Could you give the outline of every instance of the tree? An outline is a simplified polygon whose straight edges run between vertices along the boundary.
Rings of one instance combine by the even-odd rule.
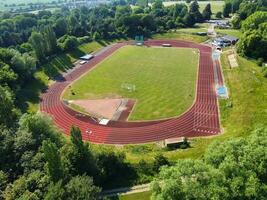
[[[9,127],[13,126],[17,118],[19,113],[15,107],[14,102],[14,97],[11,91],[7,88],[0,86],[0,125],[3,125]]]
[[[16,180],[15,180],[13,184],[9,184],[6,188],[3,195],[4,199],[8,200],[27,199],[34,200],[38,199],[42,199],[45,195],[46,189],[47,188],[49,184],[49,180],[47,176],[43,173],[39,171],[34,171],[26,175],[21,176]]]
[[[162,1],[160,0],[156,0],[152,5],[152,9],[154,10],[159,9],[163,9],[164,6]]]
[[[229,17],[229,15],[232,11],[232,4],[230,2],[226,2],[223,9],[223,16],[225,17]]]
[[[223,14],[220,10],[219,12],[216,13],[216,18],[217,18],[221,19]]]
[[[193,25],[196,23],[194,15],[190,13],[188,13],[188,15],[187,13],[183,19],[184,24],[189,27],[195,26]]]
[[[45,42],[41,33],[33,32],[32,33],[29,39],[29,43],[30,43],[35,53],[37,60],[40,62],[44,61],[46,56],[46,49]]]
[[[57,42],[56,35],[54,31],[51,26],[47,26],[44,28],[43,35],[45,40],[46,46],[46,51],[48,55],[51,55],[56,52],[57,48]]]
[[[0,62],[0,84],[4,84],[2,85],[8,84],[6,85],[11,86],[17,79],[18,75],[11,69],[10,70],[10,66],[4,63]]]
[[[171,14],[174,20],[175,19],[176,21],[177,17],[184,17],[185,15],[188,11],[187,12],[187,8],[186,4],[176,4],[170,8],[171,10]]]
[[[253,3],[250,3],[244,2],[245,3],[241,3],[238,11],[239,15],[242,20],[246,19],[246,18],[254,13],[257,9],[257,4]]]
[[[242,31],[244,32],[248,30],[258,29],[261,23],[267,22],[267,12],[265,11],[266,12],[261,11],[257,11],[259,12],[256,12],[251,15],[245,20],[242,23]]]
[[[157,154],[155,157],[155,160],[153,164],[154,170],[158,173],[160,168],[163,166],[168,166],[169,164],[168,160],[161,154]]]
[[[67,34],[68,29],[68,25],[66,20],[64,18],[60,18],[58,19],[57,19],[53,27],[53,28],[55,32],[57,37],[61,37],[66,34]]]
[[[63,178],[63,169],[61,163],[60,155],[59,155],[57,147],[55,144],[48,141],[44,141],[43,144],[43,146],[45,158],[47,162],[48,171],[52,181],[55,183],[59,181],[59,180]]]
[[[62,200],[64,199],[64,195],[66,194],[65,188],[63,186],[61,181],[60,181],[56,183],[51,183],[49,186],[46,194],[44,200]]]
[[[215,170],[210,166],[204,163],[199,160],[185,160],[181,161],[178,161],[175,166],[171,167],[163,167],[160,173],[160,177],[162,180],[162,182],[154,182],[152,185],[152,199],[162,200],[165,199],[174,200],[179,199],[183,200],[190,199],[197,199],[201,200],[208,199],[227,199],[228,195],[227,192],[227,188],[224,187],[223,177],[219,170]]]
[[[267,38],[264,38],[262,34],[259,31],[255,30],[249,30],[244,33],[240,39],[237,44],[237,52],[244,56],[247,56],[255,58],[262,58],[267,59],[266,50],[265,50],[267,47]]]
[[[133,13],[135,14],[139,14],[144,13],[144,9],[141,7],[137,7],[133,9]]]
[[[80,129],[78,127],[72,126],[70,133],[71,137],[71,145],[66,145],[61,149],[62,161],[64,167],[69,175],[74,175],[72,176],[87,174],[85,175],[95,176],[97,168],[96,167],[96,163],[92,154],[89,148],[89,144],[82,141],[82,137]]]
[[[242,23],[242,30],[244,33],[240,39],[237,45],[237,52],[244,56],[247,56],[255,58],[262,58],[266,60],[267,58],[265,51],[267,47],[267,39],[266,32],[264,24],[266,23],[267,19],[267,12],[260,12],[260,11],[254,13],[247,18]]]
[[[205,20],[210,20],[211,18],[212,13],[211,8],[211,6],[209,2],[204,9],[202,15]]]
[[[118,19],[120,18],[123,17],[121,18],[131,15],[132,11],[131,7],[129,6],[118,6],[116,7],[115,18]]]
[[[63,51],[68,51],[76,49],[79,44],[77,38],[73,36],[65,35],[64,36],[58,39],[59,46],[60,46]]]
[[[233,27],[234,28],[239,29],[240,27],[241,19],[239,15],[237,14],[235,14],[231,19],[231,23]]]
[[[67,196],[66,194],[66,199],[69,200],[74,200],[72,199],[81,200],[97,200],[100,190],[98,187],[94,186],[92,178],[82,175],[84,176],[78,176],[74,177],[67,183],[66,188]]]
[[[37,113],[35,114],[25,114],[20,118],[19,123],[19,128],[17,132],[16,142],[20,143],[20,137],[24,137],[23,135],[26,133],[30,133],[32,136],[34,143],[33,150],[38,150],[41,146],[44,140],[48,140],[48,139],[52,142],[56,144],[57,148],[62,146],[62,139],[59,134],[58,130],[56,130],[54,126],[51,118],[41,113]]]
[[[12,131],[2,127],[0,129],[0,156],[1,154],[0,161],[0,171],[9,172],[16,171],[14,170],[16,167],[16,160],[14,152],[14,134]],[[0,182],[1,184],[1,180]],[[2,187],[1,185],[0,187]]]
[[[203,18],[199,10],[199,6],[197,0],[195,0],[190,4],[189,9],[189,15],[190,13],[193,17],[194,15],[195,22],[202,22],[203,20]]]
[[[0,170],[0,200],[3,200],[2,195],[2,194],[5,189],[7,185],[8,180],[7,176],[4,172]]]
[[[179,160],[174,167],[163,167],[157,179],[152,186],[152,199],[159,200],[167,199],[171,200],[182,199],[216,199],[220,200],[243,199],[264,199],[266,195],[266,185],[267,141],[267,131],[266,127],[255,130],[250,137],[246,138],[230,140],[223,142],[216,142],[210,145],[203,158],[198,160]]]
[[[18,52],[14,50],[14,55],[11,60],[11,64],[12,68],[19,76],[18,75],[18,80],[22,83],[30,79],[35,71],[36,69],[36,60],[28,54],[27,53],[21,54]]]

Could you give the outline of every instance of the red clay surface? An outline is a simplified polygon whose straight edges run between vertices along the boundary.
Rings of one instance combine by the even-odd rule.
[[[187,137],[210,136],[219,134],[220,130],[218,107],[215,86],[213,62],[211,57],[212,49],[208,46],[184,41],[168,40],[149,40],[144,43],[149,46],[159,46],[164,43],[169,43],[174,47],[197,48],[200,53],[196,97],[195,101],[191,108],[183,114],[178,117],[166,120],[151,121],[145,122],[132,122],[112,121],[106,126],[99,125],[96,121],[88,116],[84,116],[66,106],[61,100],[60,96],[64,89],[73,81],[121,47],[129,43],[119,43],[110,47],[81,67],[73,70],[67,74],[49,88],[41,97],[40,110],[47,113],[52,116],[56,125],[61,128],[64,133],[68,135],[72,125],[78,126],[81,130],[83,139],[95,143],[118,144],[125,144],[144,143],[158,141],[169,138],[186,136]],[[219,79],[221,79],[221,69],[217,70]],[[91,129],[93,134],[87,134],[85,130]],[[222,84],[222,80],[218,81]]]
[[[110,119],[112,119],[114,115],[121,107],[122,99],[97,99],[93,100],[73,100],[68,102],[75,104],[82,108],[87,112],[93,115],[94,116]]]

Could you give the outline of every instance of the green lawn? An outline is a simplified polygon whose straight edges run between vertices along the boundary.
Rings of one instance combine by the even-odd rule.
[[[184,40],[199,43],[206,42],[204,41],[208,40],[208,36],[200,36],[193,33],[204,31],[204,30],[207,31],[206,29],[202,28],[195,28],[197,29],[189,28],[187,29],[185,28],[181,29],[177,29],[176,31],[164,33],[162,34],[156,34],[152,37],[155,39],[169,39]]]
[[[106,59],[95,68],[77,81],[72,84],[72,89],[76,95],[71,94],[70,89],[67,89],[64,95],[64,99],[95,99],[119,97],[135,99],[137,100],[133,111],[130,116],[130,120],[147,120],[171,117],[181,114],[192,105],[194,99],[196,76],[198,61],[198,55],[196,50],[179,48],[153,48],[130,46],[125,46]],[[124,83],[134,84],[137,91],[130,92],[120,87]]]
[[[223,11],[223,7],[225,3],[224,1],[198,1],[199,7],[200,7],[199,9],[202,14],[202,12],[203,10],[208,3],[212,4],[211,5],[211,9],[214,14],[220,11]],[[166,1],[168,2],[163,2],[164,6],[169,6],[179,3],[187,3],[184,1]]]
[[[240,38],[242,36],[242,32],[240,30],[232,29],[215,29],[216,33],[222,34],[223,35],[228,34],[226,35],[230,35]]]
[[[150,191],[146,191],[146,192],[135,193],[131,194],[118,196],[114,197],[110,197],[106,199],[108,200],[150,200],[151,193]]]
[[[126,195],[121,196],[120,195],[119,200],[149,200],[151,195],[151,192],[140,192],[142,193],[137,193]]]
[[[49,3],[53,1],[49,0],[0,0],[0,10],[4,10],[9,9],[12,7],[5,7],[5,5],[10,5],[14,4],[16,5],[15,7],[20,4],[24,4],[26,5],[30,3]],[[14,7],[12,6],[13,9]]]

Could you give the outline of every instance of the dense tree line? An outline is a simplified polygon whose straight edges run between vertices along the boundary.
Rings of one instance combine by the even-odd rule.
[[[47,11],[41,11],[36,14],[27,13],[17,14],[3,13],[0,17],[0,84],[10,93],[16,104],[16,98],[21,88],[32,79],[34,71],[41,65],[47,62],[56,54],[73,50],[80,44],[95,40],[123,38],[133,38],[137,35],[142,35],[148,37],[155,33],[163,32],[173,28],[193,26],[197,22],[201,22],[205,19],[209,19],[211,15],[210,5],[208,5],[201,15],[197,1],[193,1],[189,7],[185,4],[178,4],[168,7],[164,7],[161,0],[156,0],[151,6],[137,6],[133,8],[129,4],[139,4],[136,2],[120,0],[106,5],[102,5],[94,8],[83,7],[71,10],[64,8],[58,11],[53,12]]]
[[[65,35],[80,37],[87,36],[93,39],[95,35],[100,36],[97,38],[109,39],[121,37],[131,37],[137,34],[141,35],[142,34],[148,36],[156,32],[162,31],[181,26],[186,26],[186,20],[185,16],[190,13],[195,15],[195,22],[201,21],[198,17],[202,18],[202,17],[198,10],[198,6],[195,0],[189,11],[186,4],[178,4],[173,6],[165,7],[163,6],[162,1],[158,0],[153,3],[152,7],[144,7],[142,6],[131,8],[130,4],[135,2],[116,1],[107,5],[102,5],[95,8],[91,8],[83,7],[78,9],[70,10],[63,8],[60,10],[53,13],[49,11],[41,11],[37,14],[23,13],[25,14],[12,15],[7,13],[3,14],[0,20],[0,47],[17,47],[17,46],[28,42],[33,32],[37,32],[51,39],[52,39],[54,33],[57,39]],[[36,33],[34,38],[37,38]]]
[[[227,0],[224,7],[223,14],[225,17],[229,17],[232,13],[231,23],[233,28],[240,29],[243,33],[237,45],[237,50],[240,55],[255,58],[253,59],[258,59],[258,64],[261,65],[264,60],[267,60],[266,47],[267,49],[267,35],[266,31],[267,15],[267,1],[263,0],[247,1],[249,0]],[[267,76],[267,72],[265,72],[265,76]]]
[[[258,128],[252,135],[247,138],[240,138],[220,143],[216,142],[210,146],[202,159],[198,160],[189,160],[191,159],[177,161],[176,165],[171,167],[163,167],[157,179],[154,183],[152,189],[152,199],[156,200],[199,199],[197,200],[216,199],[221,200],[244,199],[266,199],[267,191],[267,175],[266,171],[267,167],[267,129],[266,128]]]
[[[231,13],[232,15],[233,16],[231,21],[234,28],[240,28],[241,26],[241,21],[245,20],[248,17],[252,14],[257,11],[267,11],[267,2],[264,0],[249,1],[247,0],[227,0],[224,7],[223,12],[224,17],[229,17]]]
[[[238,52],[242,55],[260,59],[265,60],[267,60],[267,56],[266,52],[267,46],[267,12],[266,12],[259,11],[254,13],[247,18],[242,23],[241,29],[243,33],[242,37],[238,43],[237,48]]]
[[[136,166],[126,163],[124,153],[115,152],[107,148],[99,148],[95,152],[88,143],[83,142],[80,130],[76,127],[72,127],[70,131],[70,141],[66,141],[52,124],[51,119],[39,113],[36,114],[25,114],[21,116],[18,122],[9,127],[0,122],[0,199],[6,199],[10,200],[21,199],[45,199],[49,200],[62,199],[85,199],[92,200],[97,199],[102,188],[120,186],[121,183],[128,184],[136,184],[151,181],[153,176],[158,173],[161,166],[169,164],[165,157],[159,154],[155,158],[154,163],[149,164],[142,160]]]

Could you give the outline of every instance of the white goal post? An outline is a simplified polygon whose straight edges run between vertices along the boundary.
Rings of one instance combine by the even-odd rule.
[[[136,87],[135,84],[126,83],[122,83],[121,86],[121,88],[124,90],[128,90],[126,91],[132,92],[136,91]]]

